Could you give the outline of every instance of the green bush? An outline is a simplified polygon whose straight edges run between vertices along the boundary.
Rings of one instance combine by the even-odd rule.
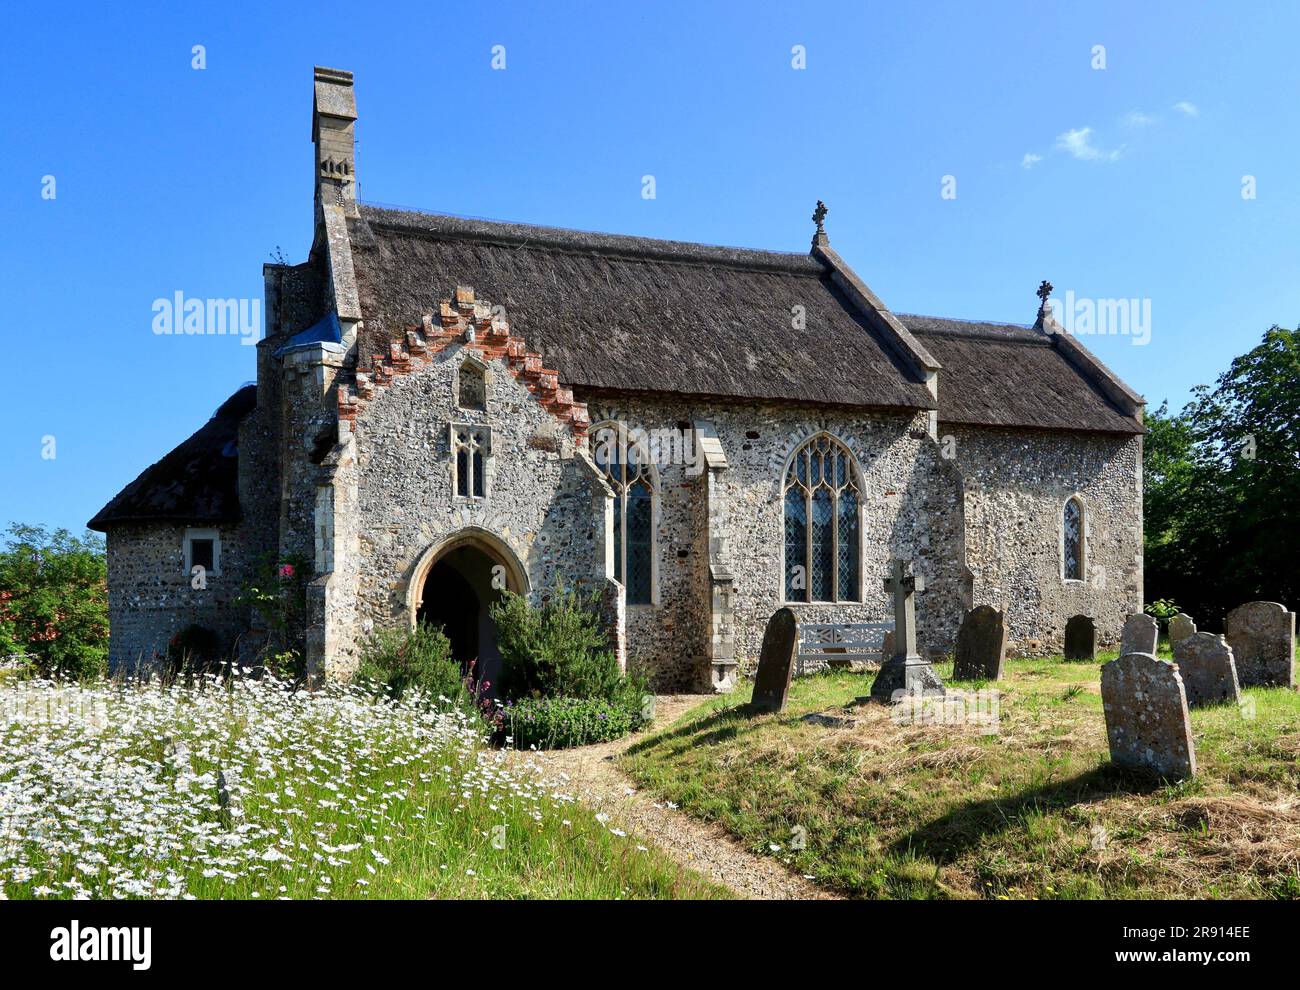
[[[549,599],[535,609],[521,596],[507,592],[489,610],[497,629],[498,646],[503,662],[497,690],[502,697],[513,699],[536,697],[598,698],[613,701],[620,690],[621,673],[597,617],[594,596],[586,601],[576,592],[557,587]]]
[[[362,645],[357,680],[393,697],[399,697],[412,688],[423,693],[432,704],[438,704],[440,698],[447,698],[457,706],[463,706],[470,701],[459,662],[452,657],[450,642],[441,628],[421,622],[413,632],[402,629],[382,629],[370,636]]]
[[[634,705],[622,700],[612,702],[597,698],[554,697],[550,698],[526,698],[516,702],[506,702],[502,709],[501,731],[510,738],[517,749],[534,745],[544,749],[559,748],[591,744],[616,739],[644,725],[640,697]]]
[[[43,677],[89,678],[102,674],[106,668],[108,637],[106,569],[103,539],[92,532],[78,539],[62,528],[51,533],[42,527],[13,524],[8,530],[7,545],[0,549],[0,657],[21,654],[28,656],[31,669]]]
[[[1157,619],[1160,635],[1168,636],[1168,624],[1170,619],[1181,611],[1175,602],[1169,599],[1160,599],[1146,605],[1144,609],[1145,613]]]

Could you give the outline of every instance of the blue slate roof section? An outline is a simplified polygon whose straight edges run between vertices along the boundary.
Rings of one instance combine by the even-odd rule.
[[[314,347],[322,343],[341,344],[342,337],[340,324],[336,312],[332,311],[315,324],[293,336],[283,345],[274,352],[273,356],[277,358],[289,352]]]

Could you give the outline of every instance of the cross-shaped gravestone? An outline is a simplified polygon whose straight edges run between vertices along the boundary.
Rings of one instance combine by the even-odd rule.
[[[913,573],[910,566],[897,559],[892,562],[890,576],[884,579],[883,588],[894,596],[895,628],[895,648],[893,656],[885,659],[871,689],[871,699],[893,703],[907,694],[944,694],[944,686],[928,660],[918,654],[916,644],[915,592],[925,590],[924,578]]]

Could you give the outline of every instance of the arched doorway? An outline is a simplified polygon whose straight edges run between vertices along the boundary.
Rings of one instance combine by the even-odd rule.
[[[500,598],[502,589],[521,594],[526,592],[524,571],[513,553],[498,539],[485,531],[471,530],[461,532],[426,551],[414,570],[408,597],[413,622],[425,621],[442,628],[450,641],[453,655],[466,670],[473,661],[475,678],[489,682],[492,695],[500,676],[501,660],[497,645],[496,628],[489,615],[489,607]]]

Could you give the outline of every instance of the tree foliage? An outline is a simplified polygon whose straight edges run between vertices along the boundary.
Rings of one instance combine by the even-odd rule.
[[[1214,622],[1239,603],[1259,599],[1279,601],[1293,608],[1300,600],[1300,544],[1293,515],[1300,502],[1300,332],[1273,326],[1253,350],[1235,359],[1213,388],[1199,386],[1182,412],[1171,416],[1165,404],[1147,417],[1148,434],[1145,441],[1145,595],[1173,599],[1199,620]]]
[[[108,638],[108,619],[105,552],[103,539],[90,532],[78,538],[62,528],[51,532],[42,527],[14,524],[8,529],[7,544],[0,552],[0,656],[25,653],[43,676],[87,677],[102,673],[106,665]]]

